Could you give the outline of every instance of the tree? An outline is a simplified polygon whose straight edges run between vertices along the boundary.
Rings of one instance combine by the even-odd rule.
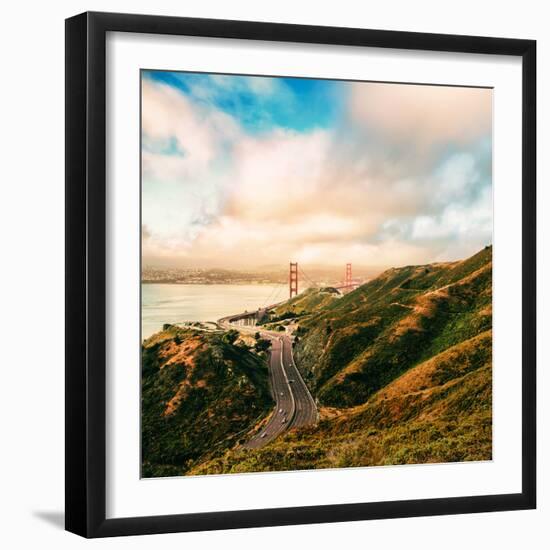
[[[271,347],[271,343],[269,340],[265,339],[259,339],[255,344],[254,348],[257,352],[261,352],[266,351]]]
[[[225,343],[229,344],[233,344],[239,337],[239,333],[237,330],[231,329],[223,335],[222,339]]]

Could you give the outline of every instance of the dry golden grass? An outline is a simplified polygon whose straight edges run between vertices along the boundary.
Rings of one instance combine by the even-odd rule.
[[[405,373],[375,395],[377,400],[390,399],[408,394],[428,391],[432,391],[436,384],[433,376],[441,369],[443,363],[453,366],[454,374],[453,378],[457,378],[463,375],[467,370],[467,364],[461,361],[461,358],[464,354],[472,351],[482,343],[490,343],[492,339],[492,330],[488,330],[475,337],[468,340],[441,353],[418,365]]]
[[[333,419],[342,415],[343,411],[339,408],[323,406],[318,409],[319,417],[320,420],[328,420]]]
[[[320,411],[326,411],[326,419],[333,419],[343,426],[370,408],[382,406],[386,416],[397,422],[406,412],[407,407],[414,402],[418,404],[429,400],[435,392],[441,392],[449,389],[461,380],[463,376],[467,374],[471,367],[470,362],[467,358],[477,349],[484,346],[491,346],[492,338],[492,330],[487,330],[479,335],[450,348],[409,370],[377,393],[367,402],[358,406],[341,409],[330,407],[322,407]],[[427,417],[437,417],[438,411],[434,408]],[[446,374],[444,381],[438,380],[444,370]],[[490,366],[490,361],[486,364]]]
[[[183,400],[187,397],[188,393],[191,388],[200,388],[206,386],[206,380],[195,380],[191,383],[190,375],[196,366],[195,359],[195,354],[202,350],[204,343],[199,336],[187,338],[183,342],[178,343],[174,340],[158,340],[153,343],[164,342],[159,349],[158,356],[160,360],[160,369],[164,369],[170,367],[178,365],[184,365],[187,369],[185,378],[179,384],[176,391],[170,400],[167,401],[163,416],[169,416],[175,412]]]
[[[206,381],[203,379],[195,381],[192,384],[187,378],[180,383],[176,392],[172,398],[167,402],[166,407],[164,411],[163,416],[168,416],[174,413],[177,409],[182,401],[187,397],[188,393],[191,388],[201,388],[206,387]]]
[[[173,340],[162,346],[162,347],[159,351],[159,359],[167,359],[160,364],[160,369],[175,364],[180,364],[184,363],[193,369],[194,365],[194,354],[198,352],[203,345],[202,340],[198,337],[186,339],[183,343],[178,344]]]
[[[253,347],[256,343],[256,340],[254,336],[249,334],[244,333],[240,333],[235,343],[237,344],[242,343],[249,347]]]
[[[488,272],[492,271],[492,260],[478,269],[474,271],[460,280],[456,285],[465,285],[470,283],[474,280],[480,276],[485,274]]]
[[[415,331],[420,332],[423,330],[422,323],[423,318],[430,318],[434,316],[436,312],[437,306],[440,301],[448,299],[448,289],[442,288],[431,292],[423,294],[417,297],[411,305],[396,303],[393,305],[398,305],[411,310],[411,313],[407,315],[396,324],[389,338],[390,342],[394,342],[406,333],[410,331]]]

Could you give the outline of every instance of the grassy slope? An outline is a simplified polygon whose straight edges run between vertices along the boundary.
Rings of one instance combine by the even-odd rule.
[[[142,377],[142,473],[144,477],[167,476],[184,474],[197,463],[213,457],[231,447],[262,417],[272,409],[272,400],[269,393],[267,364],[265,358],[250,352],[247,348],[232,343],[222,335],[177,328],[171,326],[147,339],[143,346]]]
[[[301,293],[297,296],[285,302],[270,312],[269,316],[262,323],[266,329],[271,330],[281,329],[283,325],[297,319],[304,319],[308,317],[324,310],[331,304],[338,300],[339,292],[330,287],[320,289],[316,288],[310,288]]]
[[[411,369],[374,395],[366,404],[341,411],[334,416],[321,412],[325,417],[317,427],[292,432],[259,450],[234,449],[217,458],[196,467],[191,473],[203,474],[381,465],[480,460],[489,460],[492,454],[491,417],[491,330],[460,343]]]
[[[274,310],[275,317],[286,316],[287,314],[298,315],[304,315],[322,310],[337,300],[338,292],[328,287],[324,289],[309,288],[297,296],[285,302]]]
[[[391,269],[353,292],[333,302],[319,314],[302,319],[300,323],[303,334],[295,350],[297,362],[310,386],[322,404],[335,407],[351,407],[365,402],[376,392],[414,365],[456,344],[491,328],[492,324],[492,250],[489,246],[468,260],[447,264],[437,264]]]

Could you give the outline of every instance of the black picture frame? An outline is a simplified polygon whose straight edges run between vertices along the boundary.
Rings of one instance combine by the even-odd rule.
[[[87,537],[97,537],[331,522],[528,509],[536,508],[536,42],[532,40],[450,35],[204,19],[107,13],[84,13],[66,20],[66,426],[66,530]],[[522,489],[521,493],[450,498],[317,506],[106,519],[106,411],[106,150],[106,33],[110,31],[323,44],[504,55],[520,57],[522,61],[523,118],[522,123],[522,390]]]

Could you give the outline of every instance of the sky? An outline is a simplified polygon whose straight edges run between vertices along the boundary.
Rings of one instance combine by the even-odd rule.
[[[313,266],[341,266],[348,262],[364,266],[397,266],[463,259],[492,242],[492,90],[456,87],[150,71],[142,72],[142,252],[144,265],[157,266],[245,269],[284,265],[291,261]]]

